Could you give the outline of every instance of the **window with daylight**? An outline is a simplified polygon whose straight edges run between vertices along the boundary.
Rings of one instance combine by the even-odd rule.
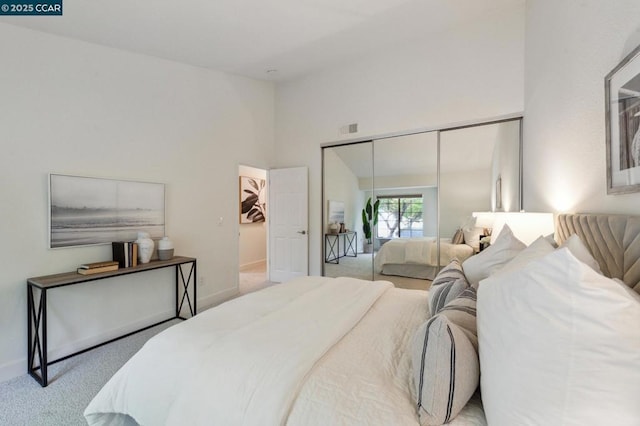
[[[405,196],[378,196],[380,203],[378,213],[377,234],[378,238],[400,238],[423,237],[423,199],[421,195],[407,195]]]

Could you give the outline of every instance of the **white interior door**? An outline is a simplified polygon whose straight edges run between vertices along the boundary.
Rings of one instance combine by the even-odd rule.
[[[269,270],[270,280],[276,282],[285,282],[294,277],[308,275],[308,171],[306,167],[295,167],[297,168],[273,169],[269,170],[269,202],[270,210],[268,214],[269,220]]]

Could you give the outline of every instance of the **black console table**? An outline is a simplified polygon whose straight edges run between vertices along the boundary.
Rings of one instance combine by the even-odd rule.
[[[188,308],[190,316],[195,316],[197,312],[196,303],[196,258],[176,256],[169,260],[158,260],[132,267],[90,275],[83,275],[76,272],[71,272],[39,277],[29,278],[27,282],[28,345],[28,372],[43,388],[48,385],[47,366],[96,348],[174,319],[186,319],[182,314],[183,307]],[[65,286],[78,284],[169,267],[175,267],[175,316],[140,329],[52,361],[48,361],[47,332],[47,292],[52,289]],[[189,271],[186,280],[183,270],[183,265]],[[191,286],[193,301],[188,293]]]
[[[351,257],[357,257],[357,233],[352,231],[347,232],[332,234],[325,234],[325,262],[328,263],[339,264],[339,259],[346,256]],[[340,242],[342,239],[342,251],[340,250],[341,246]]]

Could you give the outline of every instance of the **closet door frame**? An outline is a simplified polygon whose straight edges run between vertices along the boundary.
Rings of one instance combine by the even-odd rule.
[[[325,184],[325,149],[330,148],[365,143],[372,143],[371,169],[373,174],[371,193],[375,194],[375,156],[374,141],[381,140],[402,136],[407,136],[432,132],[436,132],[437,142],[437,200],[438,204],[437,215],[437,258],[440,259],[440,221],[441,201],[440,197],[441,151],[441,133],[451,131],[515,121],[519,121],[519,181],[518,185],[519,189],[518,204],[516,211],[520,211],[523,207],[523,126],[524,118],[522,113],[513,113],[489,119],[467,121],[441,126],[389,133],[385,134],[325,143],[321,144],[321,223],[320,231],[321,251],[321,270],[323,277],[325,273],[325,244],[324,240],[325,226],[324,220],[326,211]],[[373,260],[371,266],[371,277],[374,277]]]

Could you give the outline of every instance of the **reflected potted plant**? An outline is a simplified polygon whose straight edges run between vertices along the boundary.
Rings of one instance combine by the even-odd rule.
[[[363,233],[364,233],[363,250],[364,253],[371,253],[373,248],[372,233],[373,227],[377,226],[378,216],[378,209],[380,200],[376,200],[372,206],[371,197],[367,201],[365,207],[362,211]]]

